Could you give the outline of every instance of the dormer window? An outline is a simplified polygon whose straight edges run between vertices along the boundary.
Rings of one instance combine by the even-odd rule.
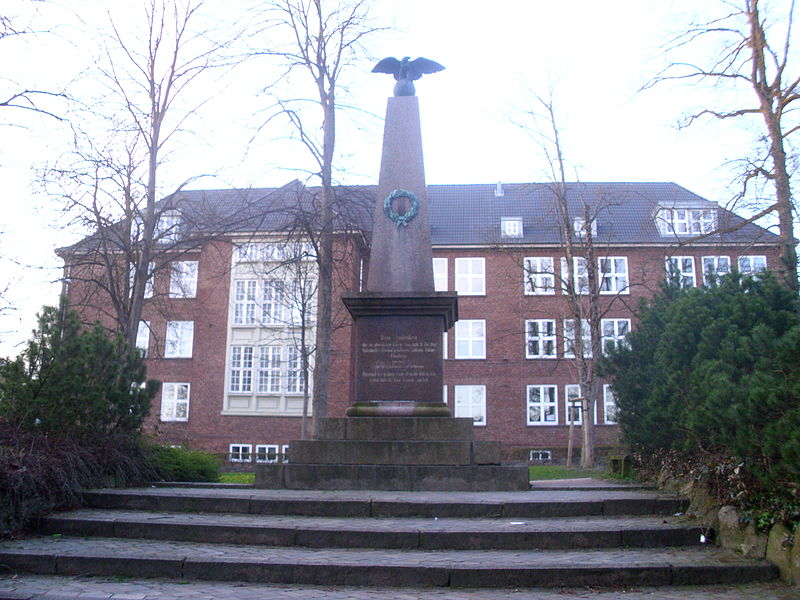
[[[181,215],[179,211],[173,210],[167,210],[160,215],[159,219],[154,232],[154,240],[161,242],[174,242],[179,240],[179,231],[181,220]]]
[[[574,234],[578,237],[584,237],[586,232],[586,223],[585,219],[581,218],[575,218],[573,221],[573,228]],[[597,233],[597,224],[595,220],[591,220],[591,235],[596,237]]]
[[[662,235],[697,235],[709,233],[716,229],[716,210],[707,208],[660,208],[656,215],[656,224]]]
[[[523,233],[523,229],[522,218],[515,217],[513,218],[502,218],[501,224],[502,237],[522,237]]]

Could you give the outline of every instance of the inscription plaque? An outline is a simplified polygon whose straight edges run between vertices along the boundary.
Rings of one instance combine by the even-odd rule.
[[[442,318],[436,317],[372,316],[360,318],[356,324],[356,402],[442,402]]]

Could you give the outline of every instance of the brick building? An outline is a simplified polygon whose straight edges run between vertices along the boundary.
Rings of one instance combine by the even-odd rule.
[[[445,335],[444,396],[455,415],[474,418],[477,439],[502,440],[506,457],[520,460],[563,458],[572,418],[580,426],[580,411],[569,410],[569,399],[580,395],[576,369],[575,320],[568,308],[570,298],[579,303],[594,297],[600,313],[601,347],[624,342],[625,333],[636,326],[634,312],[640,301],[658,289],[668,275],[681,285],[701,286],[734,268],[749,274],[778,265],[778,236],[673,183],[576,183],[565,186],[566,220],[550,184],[430,185],[428,189],[436,290],[459,293],[459,322]],[[313,366],[315,264],[312,244],[297,234],[297,214],[312,215],[316,190],[294,182],[280,189],[185,191],[162,201],[160,228],[175,245],[160,253],[145,306],[138,345],[148,353],[148,375],[163,382],[147,424],[162,440],[207,449],[241,462],[276,460],[291,440],[299,438],[306,390],[301,362],[308,353]],[[352,401],[351,329],[338,293],[360,290],[368,265],[369,218],[376,188],[354,186],[337,189],[341,226],[336,235],[336,289],[329,415],[341,416]],[[89,273],[96,258],[85,241],[62,251],[70,301],[89,318],[109,321],[108,300]],[[618,442],[613,391],[602,383],[593,419],[599,454]],[[597,290],[588,290],[585,251],[590,240],[597,265]],[[566,268],[564,230],[577,246],[572,270]]]

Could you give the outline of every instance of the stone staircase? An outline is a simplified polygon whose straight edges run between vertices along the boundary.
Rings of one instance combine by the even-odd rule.
[[[38,524],[40,536],[0,543],[0,564],[5,570],[60,575],[93,575],[318,585],[491,587],[495,588],[728,584],[776,579],[776,569],[768,563],[741,559],[699,542],[702,530],[674,514],[685,511],[684,500],[645,490],[624,488],[570,489],[563,486],[522,492],[414,492],[270,490],[247,488],[156,487],[124,490],[97,490],[86,493],[87,508],[43,517]]]

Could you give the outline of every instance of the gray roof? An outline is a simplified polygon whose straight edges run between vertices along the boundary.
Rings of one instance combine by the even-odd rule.
[[[560,244],[559,218],[553,184],[543,183],[502,184],[503,195],[496,195],[497,184],[464,184],[428,185],[428,194],[432,243],[441,246],[480,245],[502,243],[533,245]],[[581,183],[566,183],[568,209],[572,218],[583,216],[585,209],[597,225],[596,242],[606,244],[671,244],[677,241],[676,237],[662,235],[657,228],[654,217],[658,207],[717,208],[719,227],[730,232],[710,235],[698,242],[704,244],[773,244],[778,242],[778,236],[755,224],[742,225],[744,219],[674,183]],[[315,201],[321,189],[293,181],[280,188],[259,188],[181,191],[160,201],[160,209],[173,209],[181,212],[186,230],[224,234],[289,231],[298,220],[297,215],[313,220],[315,215]],[[371,220],[377,186],[336,186],[336,212],[340,228],[371,230]],[[502,218],[522,218],[524,236],[515,238],[500,237]],[[85,246],[91,237],[63,251],[68,252]]]

